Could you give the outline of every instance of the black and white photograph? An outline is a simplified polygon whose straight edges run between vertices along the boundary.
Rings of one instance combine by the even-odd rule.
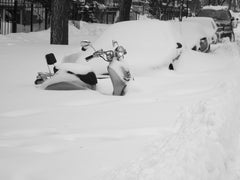
[[[0,180],[240,180],[240,0],[0,0]]]

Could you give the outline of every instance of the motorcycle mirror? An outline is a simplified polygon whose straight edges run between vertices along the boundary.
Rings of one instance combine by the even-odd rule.
[[[46,54],[45,57],[48,65],[52,65],[56,63],[57,61],[54,54],[52,53],[48,53],[50,54]]]
[[[86,51],[87,49],[91,44],[92,43],[88,40],[84,40],[80,42],[81,48],[82,46],[82,51]]]
[[[112,43],[113,47],[118,46],[119,46],[117,41],[116,40],[112,40]]]
[[[182,48],[182,44],[178,42],[176,43],[177,45],[177,49],[178,49]]]
[[[52,53],[48,53],[50,54],[46,54],[45,56],[47,63],[50,76],[52,76],[52,75],[49,65],[54,65],[57,61],[54,54]]]
[[[81,49],[82,51],[86,51],[88,49],[86,47],[82,47]]]

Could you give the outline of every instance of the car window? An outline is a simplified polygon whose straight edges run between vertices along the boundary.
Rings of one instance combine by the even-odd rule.
[[[199,17],[211,17],[215,19],[222,20],[230,20],[231,18],[231,16],[229,12],[225,10],[216,10],[208,9],[205,9],[201,10],[198,14]]]
[[[216,12],[216,18],[222,20],[230,20],[231,18],[230,14],[227,12],[229,11],[219,10],[217,11]]]
[[[207,9],[203,9],[205,10],[201,10],[198,14],[199,17],[214,17],[215,15],[215,11],[213,10]]]

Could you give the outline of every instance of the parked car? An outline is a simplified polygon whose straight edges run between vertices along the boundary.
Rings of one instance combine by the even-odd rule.
[[[129,21],[121,22],[110,25],[96,41],[91,44],[96,50],[101,49],[112,49],[112,41],[115,40],[121,45],[126,48],[127,53],[124,59],[129,64],[130,68],[134,74],[138,74],[149,70],[153,68],[157,68],[168,67],[173,61],[179,57],[180,53],[178,39],[175,35],[176,30],[171,26],[169,22],[165,21],[155,20],[138,20],[134,21]],[[107,72],[107,64],[97,58],[96,58],[88,62],[87,63],[91,66],[96,74],[103,74]],[[86,51],[82,52],[77,62],[84,63],[86,57],[93,53],[93,49],[90,48]]]
[[[206,31],[207,37],[209,44],[216,44],[218,42],[219,38],[219,36],[217,32],[218,28],[214,20],[212,19],[214,18],[206,17],[186,17],[188,18],[183,18],[183,21],[190,22],[194,22],[200,24],[202,28],[204,28],[205,33]]]
[[[220,38],[227,37],[229,37],[230,41],[235,41],[235,35],[233,29],[233,21],[234,19],[231,14],[227,7],[221,6],[206,6],[202,8],[197,15],[199,17],[209,17],[213,18],[216,23],[218,27],[217,33],[218,33]]]

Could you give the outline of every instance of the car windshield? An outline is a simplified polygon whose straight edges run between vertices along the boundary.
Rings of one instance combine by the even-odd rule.
[[[230,13],[229,15],[228,11],[224,10],[217,10],[207,9],[203,9],[205,10],[201,10],[198,15],[200,17],[211,17],[215,19],[224,20],[230,20],[231,18]]]

